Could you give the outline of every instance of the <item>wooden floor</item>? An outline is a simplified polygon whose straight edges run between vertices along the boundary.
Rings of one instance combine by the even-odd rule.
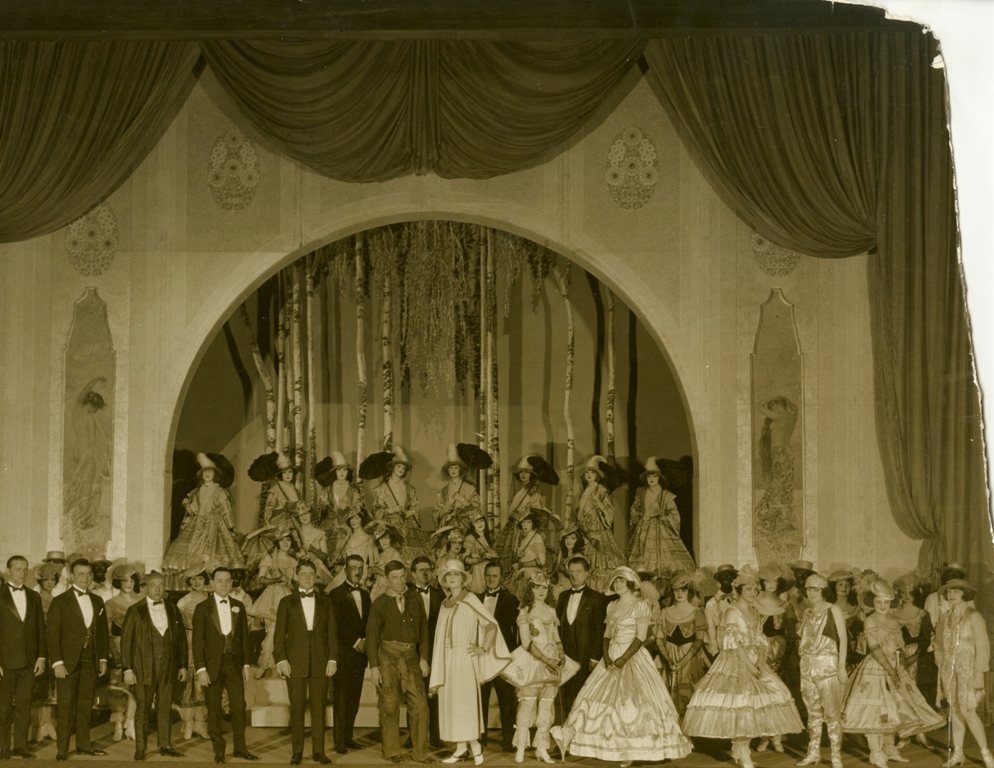
[[[36,755],[31,765],[48,764],[63,767],[70,763],[82,764],[133,763],[134,743],[129,741],[113,742],[111,727],[107,724],[93,727],[94,745],[109,752],[107,757],[70,756],[68,763],[55,763],[55,742],[47,741],[34,747]],[[259,768],[269,765],[287,765],[290,757],[290,737],[288,732],[277,728],[249,728],[247,734],[248,748],[261,758],[253,764]],[[185,741],[178,737],[179,726],[175,725],[173,746],[184,754],[183,758],[160,757],[154,736],[148,746],[147,763],[184,765],[213,766],[213,752],[209,741],[198,737]],[[382,758],[378,730],[358,728],[357,739],[364,747],[341,756],[333,752],[330,728],[326,740],[328,754],[336,764],[346,766],[382,766],[392,764]],[[947,757],[945,746],[946,735],[943,730],[930,733],[930,750],[913,743],[903,749],[908,768],[938,768]],[[702,740],[695,744],[695,752],[686,758],[668,763],[668,765],[692,768],[733,765],[726,743]],[[756,768],[788,768],[804,755],[805,738],[798,735],[787,739],[785,754],[779,754],[771,750],[752,753]],[[844,745],[844,765],[854,768],[868,765],[865,740],[857,736],[847,736]],[[489,745],[484,748],[485,765],[502,767],[515,766],[513,755],[499,750],[500,732],[491,731]],[[977,748],[968,736],[966,767],[982,765]],[[570,764],[600,766],[615,765],[595,760],[570,756],[566,762]],[[314,765],[310,758],[310,739],[305,746],[303,766]],[[436,760],[451,754],[451,748],[432,750]],[[524,765],[533,767],[540,765],[529,750]],[[230,765],[249,765],[245,761],[228,756]],[[823,766],[828,766],[828,742],[823,747]],[[458,766],[472,766],[472,761],[461,761]],[[16,765],[17,759],[11,759],[7,764]],[[229,733],[228,742],[230,755],[231,745]],[[652,763],[635,763],[646,766]]]

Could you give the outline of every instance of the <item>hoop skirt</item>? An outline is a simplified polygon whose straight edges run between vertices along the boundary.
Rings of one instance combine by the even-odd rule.
[[[683,723],[684,732],[689,736],[722,739],[740,739],[800,732],[803,726],[790,692],[778,676],[766,666],[758,664],[767,655],[767,641],[759,624],[751,627],[734,603],[725,610],[722,627],[724,632],[721,651],[708,672],[700,681],[687,707]],[[754,674],[753,665],[758,666],[759,674]]]
[[[842,715],[842,724],[844,732],[878,734],[895,734],[906,737],[942,728],[946,723],[946,718],[930,707],[917,687],[913,679],[898,657],[898,651],[904,644],[900,626],[894,621],[891,627],[867,627],[867,643],[878,646],[893,661],[902,686],[894,688],[881,664],[871,654],[866,656],[849,679],[846,691]]]
[[[691,752],[691,744],[680,730],[677,712],[648,652],[641,647],[621,669],[599,662],[581,689],[563,726],[552,730],[553,735],[571,754],[609,761],[657,761],[684,757]],[[622,655],[636,637],[640,623],[643,637],[650,618],[649,606],[638,600],[625,616],[616,616],[617,603],[609,605],[607,620],[611,641],[609,652],[614,659]]]

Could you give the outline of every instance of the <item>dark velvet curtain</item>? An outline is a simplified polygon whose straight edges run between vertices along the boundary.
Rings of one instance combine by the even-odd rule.
[[[0,242],[23,240],[56,230],[84,214],[127,179],[159,140],[194,86],[199,52],[195,44],[172,42],[0,42]]]
[[[931,38],[920,33],[867,32],[657,40],[645,48],[650,79],[694,156],[727,202],[758,232],[781,245],[818,257],[841,257],[870,251],[868,269],[878,437],[893,518],[907,535],[923,541],[918,566],[933,569],[943,558],[968,561],[976,571],[990,563],[991,543],[979,393],[973,379],[973,362],[959,262],[943,71],[932,66],[937,47]]]
[[[258,131],[283,152],[324,175],[351,182],[381,181],[408,174],[433,172],[446,178],[482,178],[518,171],[541,162],[579,130],[612,93],[640,55],[645,41],[588,40],[584,41],[216,41],[202,43],[204,55],[220,81]]]

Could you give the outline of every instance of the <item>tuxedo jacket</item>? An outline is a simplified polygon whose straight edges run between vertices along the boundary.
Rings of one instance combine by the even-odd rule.
[[[428,639],[428,644],[429,654],[433,653],[434,645],[434,637],[441,605],[445,598],[445,594],[442,589],[434,585],[429,585],[429,609],[427,613]],[[408,587],[407,598],[414,598],[423,604],[422,596],[412,582]]]
[[[143,599],[128,608],[122,628],[121,647],[121,663],[124,670],[130,669],[135,673],[138,683],[142,685],[154,685],[159,682],[154,676],[154,653],[152,643],[152,633],[158,633],[151,618],[148,600]],[[171,645],[171,670],[159,670],[160,675],[166,671],[173,680],[179,669],[186,669],[188,662],[188,652],[186,631],[180,610],[171,602],[163,599],[168,623],[168,640]]]
[[[360,588],[362,611],[361,618],[354,598],[346,582],[332,589],[328,594],[332,607],[337,629],[338,650],[340,656],[339,663],[342,668],[365,668],[367,661],[366,654],[355,651],[354,644],[361,638],[366,638],[366,629],[371,607],[371,596],[367,590]]]
[[[225,637],[221,630],[219,609],[215,595],[210,595],[207,599],[202,601],[195,607],[193,616],[192,647],[194,671],[205,668],[212,682],[219,678],[225,647]],[[231,615],[231,635],[230,648],[234,664],[240,669],[250,663],[251,651],[245,604],[228,594],[228,598]]]
[[[7,584],[1,584],[0,589],[0,669],[19,669],[33,667],[38,658],[46,656],[45,620],[39,593],[28,588],[24,589],[26,608],[23,622]]]
[[[278,604],[274,643],[274,654],[277,662],[288,661],[291,667],[291,678],[324,677],[327,662],[333,660],[338,661],[338,640],[336,623],[330,599],[316,588],[314,592],[315,609],[312,632],[308,632],[306,621],[299,590],[282,598]]]
[[[53,666],[61,660],[70,674],[78,667],[82,654],[86,630],[83,615],[76,598],[74,589],[70,588],[52,599],[46,618],[47,626],[46,631],[49,663]],[[86,593],[92,604],[93,620],[91,627],[92,640],[96,659],[107,659],[109,640],[107,619],[103,599],[91,593]]]
[[[557,601],[556,612],[560,623],[559,630],[565,654],[580,663],[582,669],[586,669],[591,660],[598,660],[602,657],[603,649],[602,643],[605,629],[605,602],[604,595],[586,585],[581,595],[575,619],[571,626],[567,621],[567,607],[572,590],[567,590],[561,593]]]
[[[519,610],[519,599],[503,587],[499,591],[495,605],[494,614],[508,650],[514,650],[520,643],[517,621]],[[486,598],[486,593],[482,592],[476,595],[482,604]]]

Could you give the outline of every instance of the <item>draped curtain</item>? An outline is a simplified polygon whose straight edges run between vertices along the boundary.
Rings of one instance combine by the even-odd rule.
[[[878,440],[892,513],[903,533],[922,541],[918,567],[931,570],[943,559],[966,560],[976,568],[990,563],[990,535],[979,393],[976,386],[960,268],[942,70],[931,67],[937,50],[933,40],[921,33],[874,32],[656,40],[645,49],[650,79],[692,153],[728,204],[760,234],[784,246],[818,257],[842,257],[870,251],[868,272]]]
[[[446,178],[483,178],[518,171],[541,162],[573,135],[611,95],[639,57],[645,41],[586,40],[582,41],[230,41],[206,41],[201,46],[212,70],[252,124],[281,151],[326,176],[350,182],[382,181],[406,174],[432,172]]]
[[[199,51],[193,42],[28,42],[0,42],[0,180],[0,242],[23,240],[53,231],[73,221],[104,199],[130,176],[167,129],[195,83]]]

